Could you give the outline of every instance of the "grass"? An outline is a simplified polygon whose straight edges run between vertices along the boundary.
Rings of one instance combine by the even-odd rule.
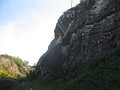
[[[33,90],[120,90],[120,48],[118,48],[110,52],[106,53],[98,54],[95,59],[90,62],[82,68],[80,72],[77,76],[77,77],[71,80],[67,81],[65,81],[61,79],[50,81],[46,81],[36,80],[29,82],[25,83],[22,90],[30,90],[31,87],[32,89]]]

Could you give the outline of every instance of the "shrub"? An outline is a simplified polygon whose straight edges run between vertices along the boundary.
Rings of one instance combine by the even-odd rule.
[[[2,69],[0,69],[0,77],[4,77],[8,76],[8,72]]]

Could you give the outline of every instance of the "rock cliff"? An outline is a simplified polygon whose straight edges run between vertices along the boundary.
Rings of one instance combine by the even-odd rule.
[[[80,69],[82,65],[89,62],[97,53],[107,52],[117,47],[120,47],[120,0],[81,0],[81,3],[74,7],[68,10],[59,18],[54,31],[55,35],[55,37],[49,46],[47,51],[46,52],[39,60],[37,64],[36,71],[37,75],[43,79],[45,79],[58,78],[63,77],[67,79],[75,77],[77,73]]]

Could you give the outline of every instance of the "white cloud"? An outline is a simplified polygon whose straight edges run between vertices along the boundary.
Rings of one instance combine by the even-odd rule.
[[[54,31],[55,25],[57,22],[57,20],[62,13],[62,12],[66,11],[67,8],[70,8],[70,0],[66,1],[62,0],[60,1],[52,0],[54,1],[44,0],[37,0],[33,5],[32,0],[22,0],[19,2],[24,3],[19,5],[24,5],[23,7],[19,6],[15,9],[14,5],[18,5],[17,2],[11,2],[10,7],[12,7],[13,11],[8,11],[11,12],[13,16],[10,18],[13,18],[14,19],[10,19],[7,21],[5,21],[4,24],[0,25],[0,54],[8,54],[14,56],[18,56],[23,59],[25,60],[29,60],[30,64],[32,65],[37,62],[40,57],[47,49],[49,44],[53,38],[54,36]],[[34,4],[34,8],[33,8],[29,6],[33,6]],[[26,10],[21,10],[21,8],[24,9]],[[7,17],[5,17],[5,20],[6,20]],[[29,5],[28,7],[25,5]],[[16,17],[14,18],[14,14]],[[17,10],[18,8],[20,11]],[[9,9],[10,8],[6,9],[9,10]],[[19,16],[16,16],[17,14]],[[4,21],[4,19],[2,19],[3,21]],[[16,9],[17,11],[15,12]],[[6,10],[5,12],[7,12]],[[31,3],[28,3],[29,2]],[[24,12],[21,12],[22,11]]]
[[[0,53],[6,53],[11,55],[18,56],[24,59],[25,60],[29,60],[30,64],[34,64],[33,63],[38,61],[39,57],[46,51],[49,44],[52,39],[54,31],[54,27],[55,27],[56,20],[55,18],[50,16],[52,18],[41,18],[43,17],[39,16],[39,13],[33,13],[35,14],[31,14],[30,19],[29,17],[23,20],[17,20],[14,22],[8,22],[7,24],[0,28],[0,45],[1,45],[0,49]]]

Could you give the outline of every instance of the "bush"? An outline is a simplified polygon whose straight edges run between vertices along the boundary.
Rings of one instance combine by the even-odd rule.
[[[29,63],[29,62],[24,60],[24,62],[21,58],[17,57],[14,57],[6,54],[4,55],[0,55],[2,56],[9,59],[14,61],[17,65],[21,67],[24,66],[28,65]]]
[[[24,62],[22,61],[23,60],[18,57],[13,57],[14,62],[19,66],[22,66],[20,67],[24,66]]]
[[[0,77],[4,77],[8,76],[8,72],[2,69],[0,69]]]
[[[2,67],[0,68],[0,77],[13,77],[13,78],[16,78],[17,77],[25,76],[25,73],[20,71],[26,71],[24,70],[24,67],[22,67],[28,65],[29,62],[28,61],[24,61],[21,58],[18,57],[14,57],[6,54],[6,55],[1,55],[1,57],[3,57],[4,59],[8,59],[8,61],[10,61],[11,62],[12,61],[12,64],[9,65],[9,66],[8,65],[6,66],[4,64],[2,64],[2,62],[1,63],[2,64]],[[18,70],[19,72],[16,72],[13,69],[9,68],[10,67],[10,65],[12,65],[12,64],[14,65],[15,63],[18,66]],[[14,62],[14,64],[13,63]],[[19,73],[20,72],[20,73]]]

